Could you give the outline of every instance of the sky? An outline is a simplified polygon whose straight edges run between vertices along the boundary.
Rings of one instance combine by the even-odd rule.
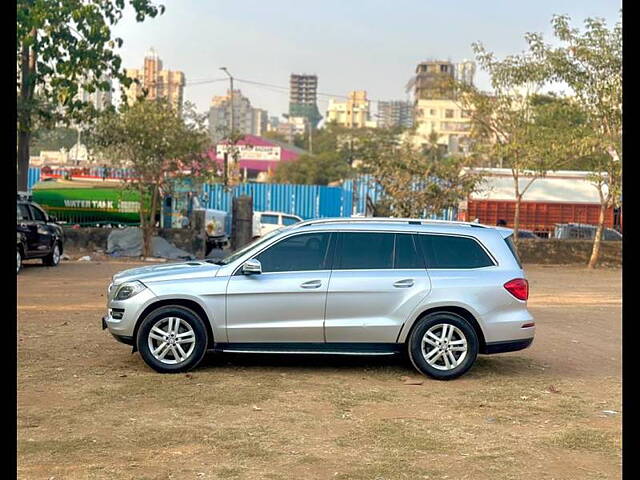
[[[552,40],[550,20],[553,14],[569,14],[575,27],[582,27],[586,17],[603,17],[611,27],[619,20],[620,0],[482,0],[324,0],[318,1],[286,0],[155,0],[166,7],[165,14],[137,23],[130,9],[112,32],[124,40],[120,53],[125,68],[141,68],[145,54],[152,46],[161,58],[165,69],[184,71],[186,82],[184,98],[196,104],[201,112],[207,111],[213,96],[225,94],[229,81],[219,67],[226,67],[235,78],[287,87],[290,73],[312,73],[318,75],[318,92],[344,96],[351,90],[366,90],[375,111],[377,100],[408,99],[405,87],[419,62],[428,59],[441,59],[456,62],[473,58],[471,43],[480,42],[499,58],[520,52],[526,48],[525,32],[540,32],[548,42]],[[238,81],[234,86],[250,99],[252,106],[268,110],[270,116],[279,116],[288,111],[288,92],[284,89],[251,85]],[[474,81],[480,88],[489,89],[489,76],[478,70]],[[329,96],[319,95],[318,102],[320,113],[325,116]]]

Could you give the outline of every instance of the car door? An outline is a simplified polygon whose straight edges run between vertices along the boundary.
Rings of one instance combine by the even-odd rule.
[[[325,336],[327,342],[355,342],[388,343],[395,342],[402,326],[414,310],[430,291],[430,281],[423,259],[416,250],[414,235],[410,233],[372,232],[344,232],[339,234],[336,256],[329,284],[325,321]]]
[[[23,203],[17,203],[17,231],[25,235],[26,243],[26,255],[29,256],[38,255],[38,241],[37,226],[32,217],[31,212],[27,204]]]
[[[226,323],[228,339],[230,343],[273,343],[324,342],[323,324],[327,291],[331,269],[332,234],[328,232],[310,232],[293,234],[273,244],[254,256],[262,264],[262,274],[243,275],[241,267],[231,276],[227,286],[226,305]]]
[[[43,256],[49,254],[53,246],[55,231],[52,227],[47,224],[47,215],[43,210],[32,204],[29,204],[29,208],[31,212],[32,217],[35,228],[35,242],[38,253]]]

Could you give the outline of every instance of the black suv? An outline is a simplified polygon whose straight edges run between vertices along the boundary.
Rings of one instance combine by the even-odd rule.
[[[19,273],[23,259],[42,258],[45,265],[54,266],[59,264],[63,250],[63,242],[64,236],[62,228],[56,224],[56,219],[50,216],[37,204],[19,196],[17,202],[17,273]]]

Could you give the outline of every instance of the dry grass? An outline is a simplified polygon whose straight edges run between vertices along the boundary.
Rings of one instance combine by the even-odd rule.
[[[200,368],[188,375],[159,375],[147,368],[139,357],[98,328],[101,310],[73,310],[73,302],[88,308],[103,291],[106,278],[123,265],[63,265],[58,269],[27,269],[19,279],[20,304],[25,306],[19,318],[18,463],[20,478],[137,479],[294,479],[390,480],[421,479],[611,479],[620,477],[620,416],[603,416],[602,409],[621,411],[619,328],[609,328],[619,322],[619,277],[614,270],[597,275],[542,269],[529,271],[534,291],[545,295],[545,308],[531,307],[539,325],[536,341],[529,351],[481,358],[467,376],[452,382],[437,382],[424,378],[423,385],[405,385],[401,377],[419,378],[403,358],[339,358],[208,355]],[[553,286],[572,284],[585,297],[596,291],[612,300],[597,307],[578,301],[569,305],[553,301]],[[594,352],[593,343],[602,341],[602,335],[610,335],[607,349]],[[69,296],[68,284],[76,285],[73,297]]]

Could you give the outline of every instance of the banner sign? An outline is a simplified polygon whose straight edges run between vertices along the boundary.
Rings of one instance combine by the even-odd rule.
[[[256,160],[279,161],[281,158],[281,146],[266,146],[244,145],[228,146],[230,145],[216,145],[216,156],[221,159],[229,148],[230,155],[235,149],[238,153],[238,160]]]

